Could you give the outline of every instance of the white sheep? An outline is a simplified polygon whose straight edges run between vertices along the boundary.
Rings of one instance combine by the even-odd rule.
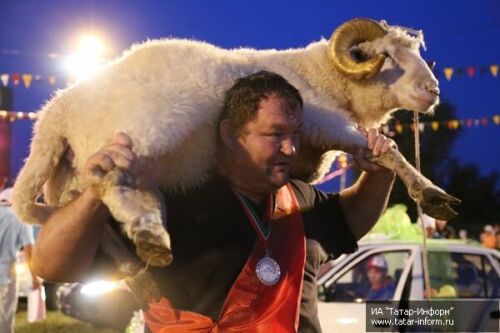
[[[280,51],[244,49],[227,50],[199,41],[173,39],[153,40],[137,45],[96,75],[59,92],[41,111],[34,133],[30,154],[15,184],[13,193],[14,209],[22,220],[31,223],[43,223],[54,209],[67,203],[91,184],[84,184],[79,176],[87,159],[104,145],[108,144],[116,132],[126,132],[134,142],[133,149],[140,160],[153,160],[151,173],[156,183],[167,191],[182,190],[202,183],[215,162],[215,127],[225,93],[237,78],[262,70],[273,71],[283,76],[301,92],[304,100],[304,122],[301,149],[293,172],[295,176],[312,180],[318,177],[332,161],[330,150],[339,149],[347,151],[366,146],[365,138],[356,130],[356,123],[365,127],[376,127],[387,121],[392,111],[402,108],[429,113],[439,101],[438,82],[418,52],[423,40],[422,33],[365,19],[354,19],[337,28],[331,39],[312,43],[304,48]],[[105,175],[96,175],[103,201],[136,244],[139,257],[153,265],[167,265],[170,261],[169,238],[163,227],[164,214],[163,199],[158,188],[146,188],[117,169]],[[454,213],[448,204],[456,201],[415,171],[397,151],[391,151],[376,160],[381,164],[394,169],[406,184],[412,197],[421,204],[427,214],[448,220]],[[36,200],[45,184],[45,205],[36,204]],[[75,155],[70,163],[65,157],[69,148]]]

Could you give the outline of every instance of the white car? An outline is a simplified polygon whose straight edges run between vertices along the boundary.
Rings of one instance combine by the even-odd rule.
[[[367,316],[370,321],[374,313],[373,309],[388,309],[398,305],[421,304],[426,302],[412,302],[425,300],[424,293],[423,248],[422,243],[407,241],[361,241],[358,252],[340,257],[323,272],[318,281],[319,303],[318,308],[321,325],[325,333],[334,332],[397,331],[407,324],[400,322],[400,327],[393,322],[375,322],[374,326],[368,327]],[[499,330],[500,270],[500,252],[451,240],[427,240],[430,283],[430,291],[431,299],[436,299],[452,301],[453,318],[463,321],[459,325],[467,325],[466,332],[486,331],[491,332]],[[378,263],[384,275],[385,294],[369,292],[372,278],[368,277],[368,268],[373,268]],[[376,304],[389,300],[394,302],[377,308]],[[427,326],[422,321],[421,327]],[[446,332],[451,332],[448,326]],[[439,319],[437,315],[432,319]]]

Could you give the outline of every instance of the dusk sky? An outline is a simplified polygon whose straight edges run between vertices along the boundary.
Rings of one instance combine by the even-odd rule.
[[[40,81],[33,81],[28,89],[21,83],[16,87],[9,81],[14,93],[14,111],[37,111],[56,89],[65,87],[67,75],[62,66],[62,59],[74,49],[76,39],[83,33],[94,32],[102,36],[108,46],[108,57],[115,57],[134,43],[148,39],[169,37],[189,38],[206,41],[225,48],[250,47],[260,49],[272,48],[283,49],[304,46],[323,37],[329,38],[333,30],[342,23],[354,17],[366,17],[385,20],[389,23],[423,30],[428,51],[422,51],[425,58],[436,61],[442,100],[452,104],[456,108],[458,120],[488,118],[488,123],[470,127],[464,126],[452,149],[452,156],[458,157],[463,164],[476,163],[484,175],[500,170],[500,126],[493,124],[493,116],[500,115],[500,74],[496,78],[490,71],[492,65],[500,65],[500,1],[492,0],[442,1],[436,0],[414,1],[332,1],[250,1],[218,0],[210,1],[178,0],[125,1],[111,0],[96,1],[0,0],[0,74],[12,73],[39,75]],[[13,122],[11,167],[12,177],[16,174],[28,152],[32,122],[27,119]],[[452,68],[454,72],[450,80],[445,77],[443,68]],[[46,79],[53,74],[58,80],[52,86]],[[55,58],[48,54],[58,54]]]

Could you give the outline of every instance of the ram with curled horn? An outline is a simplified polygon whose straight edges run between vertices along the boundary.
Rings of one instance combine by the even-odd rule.
[[[23,221],[43,224],[54,209],[67,203],[89,186],[97,186],[104,202],[136,245],[139,257],[153,265],[166,265],[171,261],[169,236],[165,229],[164,202],[161,191],[180,191],[203,183],[214,162],[216,144],[214,127],[220,111],[224,94],[237,78],[263,70],[279,73],[300,90],[304,99],[302,146],[293,170],[294,176],[314,182],[332,163],[332,150],[340,149],[351,152],[358,147],[366,147],[366,140],[355,126],[376,127],[388,120],[392,112],[401,108],[429,113],[439,101],[438,83],[418,51],[424,40],[421,33],[367,19],[354,19],[340,26],[330,39],[312,43],[305,48],[284,50],[224,49],[199,41],[174,39],[152,40],[135,46],[96,75],[81,81],[58,93],[41,111],[34,133],[30,154],[16,181],[13,194],[14,209]],[[151,171],[156,186],[151,187],[137,182],[117,168],[104,175],[97,172],[91,184],[82,182],[80,175],[86,160],[103,146],[109,143],[116,132],[128,133],[134,143],[133,149],[139,160],[153,160]],[[395,150],[373,159],[396,172],[408,187],[410,196],[419,203],[428,215],[447,220],[456,214],[448,204],[458,202],[421,175]],[[46,203],[42,205],[35,203],[44,186]]]

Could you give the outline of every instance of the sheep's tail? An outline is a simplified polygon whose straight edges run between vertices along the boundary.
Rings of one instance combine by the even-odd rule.
[[[58,118],[59,110],[54,110],[49,104],[47,108],[49,112],[40,112],[44,115],[37,123],[35,129],[35,134],[32,140],[30,153],[14,184],[12,195],[12,207],[17,216],[24,222],[32,224],[43,224],[52,212],[54,207],[37,203],[38,198],[42,192],[43,186],[55,171],[67,146],[66,142],[60,133],[64,124],[60,122]]]

